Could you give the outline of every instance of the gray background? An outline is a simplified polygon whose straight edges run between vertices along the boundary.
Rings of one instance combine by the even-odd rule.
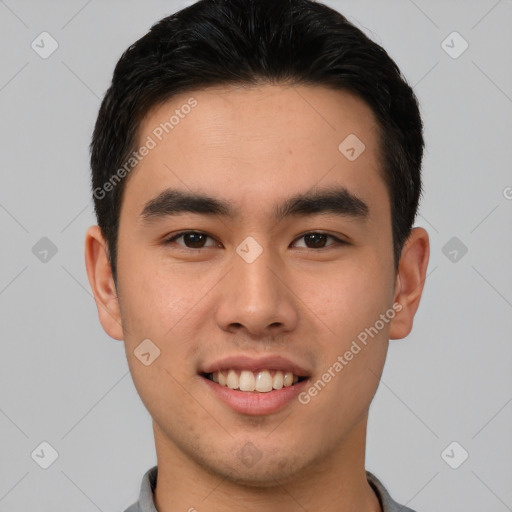
[[[0,363],[0,511],[122,511],[138,497],[142,474],[156,462],[150,417],[140,401],[129,374],[122,343],[110,339],[101,328],[85,271],[83,249],[85,229],[95,222],[89,184],[88,146],[99,105],[120,54],[155,22],[186,4],[167,1],[56,1],[0,0],[0,55],[1,160],[0,222],[1,230],[0,301],[2,344]],[[406,0],[368,1],[328,1],[389,51],[417,92],[424,117],[427,146],[424,164],[425,193],[417,223],[427,229],[431,238],[431,256],[425,290],[412,334],[405,340],[392,341],[381,383],[370,412],[366,466],[386,484],[395,499],[419,511],[467,512],[512,510],[512,343],[512,171],[512,4],[511,0],[447,1]],[[60,46],[45,60],[30,45],[46,30]],[[52,457],[43,440],[50,444],[59,456],[46,470],[39,466]],[[455,59],[464,42],[456,36],[446,39],[455,30],[469,43],[469,48]],[[453,470],[462,460],[465,449],[470,457]],[[58,252],[53,254],[47,240],[51,240]]]

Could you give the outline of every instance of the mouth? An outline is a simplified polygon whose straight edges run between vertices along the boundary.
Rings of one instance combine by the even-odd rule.
[[[198,374],[205,386],[205,390],[214,401],[218,400],[234,412],[244,415],[259,416],[271,415],[277,413],[285,408],[292,407],[301,391],[308,385],[312,372],[291,359],[280,355],[267,355],[263,357],[257,357],[247,354],[233,354],[220,359],[204,363],[198,370]]]
[[[266,369],[255,371],[247,369],[241,369],[229,368],[221,371],[209,372],[200,374],[205,378],[219,385],[219,386],[250,393],[266,393],[288,387],[294,386],[308,379],[306,375],[299,375],[290,371],[285,371],[278,369]]]

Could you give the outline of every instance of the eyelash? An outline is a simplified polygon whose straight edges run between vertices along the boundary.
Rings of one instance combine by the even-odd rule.
[[[296,238],[294,241],[305,237],[311,235],[324,235],[335,240],[335,243],[329,245],[325,247],[317,249],[305,247],[300,249],[312,250],[317,252],[323,250],[327,250],[330,248],[342,245],[349,245],[349,243],[336,237],[333,235],[319,231],[312,231],[303,234]],[[214,237],[204,232],[198,231],[189,230],[187,231],[182,231],[163,241],[164,245],[169,245],[176,240],[184,235],[189,234],[194,234],[205,235],[210,238],[214,240]],[[183,250],[187,251],[191,251],[198,252],[207,249],[212,246],[207,247],[195,248],[190,248],[183,245]]]

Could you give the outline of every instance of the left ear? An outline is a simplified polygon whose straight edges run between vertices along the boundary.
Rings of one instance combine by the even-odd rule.
[[[400,339],[406,337],[412,330],[414,316],[419,306],[424,286],[430,251],[429,236],[425,229],[417,227],[412,229],[411,233],[404,245],[401,255],[396,281],[394,303],[400,303],[402,308],[396,315],[391,322],[389,335],[391,339]]]

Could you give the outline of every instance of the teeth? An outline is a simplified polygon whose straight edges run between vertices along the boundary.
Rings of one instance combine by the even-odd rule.
[[[280,389],[283,387],[284,383],[284,377],[282,372],[280,371],[276,371],[275,375],[274,375],[272,383],[272,387],[275,389]]]
[[[238,389],[239,387],[239,378],[237,374],[234,370],[229,370],[227,377],[226,383],[227,387],[231,388],[232,389]]]
[[[238,371],[231,369],[229,370],[215,372],[211,374],[211,380],[221,385],[235,390],[238,389],[242,391],[255,392],[271,392],[273,389],[278,390],[290,386],[298,382],[299,377],[291,372],[264,370],[258,372],[254,372],[247,370]]]
[[[273,388],[273,379],[268,371],[262,371],[257,374],[255,385],[255,390],[259,392],[270,392]],[[251,373],[253,372],[248,372]]]
[[[255,378],[252,371],[242,371],[239,380],[239,387],[241,391],[254,391],[255,387]]]

